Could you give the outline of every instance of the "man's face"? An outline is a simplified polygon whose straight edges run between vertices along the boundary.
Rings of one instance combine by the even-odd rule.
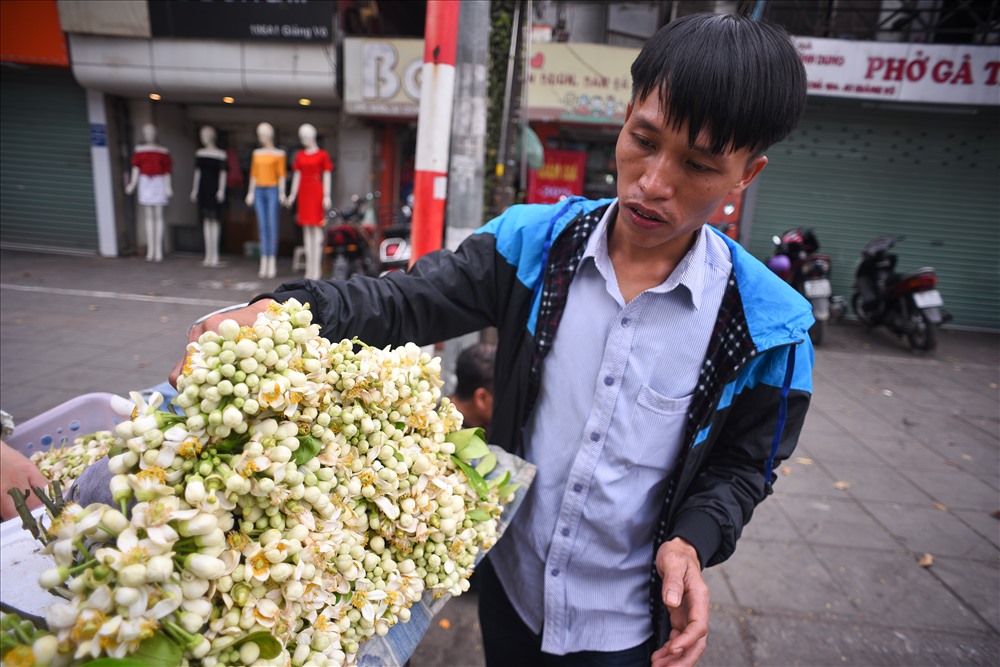
[[[695,231],[705,224],[727,194],[739,192],[746,188],[768,161],[763,155],[752,159],[751,152],[745,149],[714,155],[709,151],[710,137],[705,131],[691,147],[686,126],[675,129],[665,124],[658,94],[651,94],[629,106],[625,123],[618,139],[616,150],[619,208],[614,234],[615,239],[643,249],[662,248],[685,252]]]

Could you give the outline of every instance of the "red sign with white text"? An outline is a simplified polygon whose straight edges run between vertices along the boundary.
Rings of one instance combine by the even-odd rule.
[[[566,197],[582,194],[586,162],[586,153],[582,151],[560,150],[545,149],[542,169],[529,171],[528,184],[526,199],[527,203],[555,203]]]

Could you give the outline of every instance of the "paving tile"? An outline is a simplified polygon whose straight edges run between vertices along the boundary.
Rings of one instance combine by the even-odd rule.
[[[759,541],[748,538],[741,540],[735,553],[728,563],[726,574],[733,590],[736,601],[743,607],[758,610],[781,610],[786,612],[855,614],[844,588],[834,579],[808,546],[800,543],[783,544]]]
[[[912,503],[918,504],[931,502],[928,495],[906,478],[887,466],[872,466],[832,461],[822,464],[830,470],[830,474],[837,482],[844,482],[850,485],[845,491],[849,496],[862,501],[868,500],[889,502]]]
[[[918,565],[916,558],[909,554],[859,550],[847,548],[818,546],[815,550],[835,581],[846,593],[868,621],[875,624],[905,628],[989,632],[990,628],[971,607],[966,605],[925,568]]]
[[[793,458],[779,466],[777,472],[778,478],[774,485],[775,491],[790,495],[824,496],[834,491],[833,483],[837,480],[821,465],[798,465],[794,463],[795,454]]]
[[[900,539],[905,548],[916,554],[930,553],[935,556],[951,556],[995,561],[1000,554],[996,545],[973,530],[959,517],[949,512],[936,508],[930,503],[915,505],[870,502],[865,504],[866,508],[889,533]]]
[[[718,606],[714,604],[709,620],[709,631],[706,649],[698,664],[709,667],[716,665],[730,667],[750,667],[754,665],[749,644],[745,637],[747,624],[746,614],[737,609],[731,609],[726,605]]]
[[[854,500],[835,497],[822,498],[803,498],[796,502],[784,502],[781,507],[809,544],[865,548],[870,549],[895,550],[899,548],[899,543]]]
[[[976,532],[996,546],[1000,549],[1000,524],[996,511],[966,510],[959,509],[951,511]]]
[[[911,480],[937,501],[954,508],[990,510],[997,506],[1000,494],[996,488],[976,478],[968,472],[954,467],[943,465],[936,469],[910,468],[906,466],[897,467],[897,472]]]
[[[778,506],[791,502],[787,500],[780,500],[776,494],[764,501],[755,508],[750,522],[743,529],[742,538],[753,538],[761,541],[790,542],[801,538],[792,524]]]
[[[940,579],[965,603],[977,611],[994,630],[1000,631],[1000,571],[997,567],[995,558],[992,563],[984,563],[955,558],[941,557],[935,559],[930,571]]]
[[[801,434],[798,446],[789,461],[793,464],[797,458],[806,457],[821,461],[836,461],[872,465],[883,465],[885,461],[879,458],[864,442],[841,431],[836,433]]]
[[[926,667],[931,665],[965,667],[995,667],[1000,659],[996,637],[989,633],[962,633],[901,629],[880,624],[848,622],[825,619],[798,619],[768,614],[748,616],[748,628],[752,638],[753,664],[808,667],[850,665],[871,667],[886,666]],[[721,667],[727,663],[705,663]]]

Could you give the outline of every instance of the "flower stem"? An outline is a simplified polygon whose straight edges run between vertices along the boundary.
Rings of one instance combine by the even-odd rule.
[[[77,565],[73,567],[68,570],[70,574],[75,574],[88,568],[98,564],[97,560],[91,557],[88,561]]]

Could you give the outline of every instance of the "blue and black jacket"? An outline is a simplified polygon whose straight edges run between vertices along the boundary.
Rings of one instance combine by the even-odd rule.
[[[491,440],[515,453],[523,452],[523,433],[543,380],[544,362],[560,322],[571,283],[590,237],[612,200],[570,199],[555,205],[514,206],[469,236],[456,251],[441,250],[424,256],[407,272],[394,272],[378,279],[359,277],[346,281],[294,281],[265,296],[310,302],[323,335],[332,340],[356,336],[372,345],[428,344],[495,326],[498,331]],[[770,493],[777,465],[791,454],[798,438],[810,399],[813,352],[807,332],[813,321],[810,304],[737,244],[726,238],[734,264],[689,410],[679,464],[673,466],[655,535],[654,551],[666,540],[679,535],[696,548],[705,567],[727,560],[756,505]],[[660,581],[653,565],[650,605],[661,645],[667,631]]]

